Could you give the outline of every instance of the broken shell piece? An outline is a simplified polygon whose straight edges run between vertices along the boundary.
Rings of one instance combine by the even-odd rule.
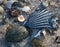
[[[25,21],[25,19],[23,15],[22,15],[18,17],[18,21],[23,22]]]
[[[43,31],[44,37],[46,35],[46,31],[44,29]]]

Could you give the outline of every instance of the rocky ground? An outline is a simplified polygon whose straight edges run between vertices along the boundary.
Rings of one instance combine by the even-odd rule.
[[[46,35],[45,37],[45,41],[44,39],[43,44],[47,47],[60,47],[60,43],[56,43],[55,40],[57,36],[60,36],[60,27],[57,31],[56,30],[54,35]]]
[[[55,35],[47,35],[45,36],[45,40],[43,40],[44,42],[43,43],[45,45],[45,47],[60,47],[60,44],[54,43],[54,41],[56,39],[56,36],[60,36],[60,28],[57,31],[55,31]],[[34,11],[34,9],[36,9],[36,8],[40,4],[40,1],[39,0],[32,0],[30,1],[31,5],[30,5],[33,11]],[[6,25],[2,25],[0,26],[0,38],[4,38],[5,37],[5,33],[7,32],[5,30],[6,30]],[[1,44],[1,42],[0,42],[0,47],[5,47]],[[60,7],[60,5],[59,5],[60,3],[59,3],[59,0],[57,4],[58,4],[57,6]],[[21,45],[23,45],[24,42],[28,40],[26,40],[21,43]],[[55,0],[53,0],[54,2],[56,2]],[[52,1],[52,0],[49,1]],[[23,46],[20,46],[23,47]],[[53,3],[52,3],[53,4]],[[33,8],[32,7],[33,7]],[[54,11],[54,10],[53,11]],[[1,41],[1,40],[0,40]]]

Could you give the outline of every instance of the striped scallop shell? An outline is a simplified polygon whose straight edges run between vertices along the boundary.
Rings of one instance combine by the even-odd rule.
[[[29,19],[27,23],[27,26],[31,28],[39,28],[37,29],[46,28],[50,28],[48,29],[52,28],[52,27],[49,22],[50,21],[52,20],[48,20],[53,16],[54,16],[52,12],[46,9],[44,9],[44,10],[36,12],[36,11],[30,15]]]

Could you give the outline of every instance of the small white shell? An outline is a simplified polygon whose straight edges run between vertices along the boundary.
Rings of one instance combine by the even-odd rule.
[[[29,6],[24,6],[22,9],[22,11],[29,12],[31,10]]]
[[[23,15],[22,15],[18,17],[18,21],[23,22],[25,21],[25,19]]]

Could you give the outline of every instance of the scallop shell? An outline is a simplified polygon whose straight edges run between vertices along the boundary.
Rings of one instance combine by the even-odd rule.
[[[49,20],[50,18],[54,16],[54,15],[50,10],[44,9],[44,10],[36,12],[36,11],[30,15],[30,17],[27,23],[27,26],[31,28],[39,28],[37,29],[46,28],[51,29],[52,27],[50,23],[48,22],[52,20]],[[52,25],[53,25],[53,24],[52,23]]]

